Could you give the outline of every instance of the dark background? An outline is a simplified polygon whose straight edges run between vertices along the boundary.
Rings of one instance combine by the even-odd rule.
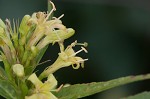
[[[83,69],[73,70],[71,67],[62,69],[55,73],[56,77],[60,84],[58,85],[68,83],[72,84],[79,83],[83,83],[99,81],[105,81],[116,78],[130,75],[145,74],[150,72],[149,68],[150,62],[150,29],[150,1],[146,0],[53,0],[56,6],[57,10],[54,16],[58,17],[62,14],[66,14],[62,19],[63,23],[68,27],[72,27],[76,30],[76,34],[71,38],[65,41],[66,46],[76,40],[79,42],[87,41],[89,45],[87,49],[88,49],[89,53],[87,54],[82,53],[79,55],[90,59],[85,64],[85,68]],[[14,19],[20,19],[26,14],[31,14],[38,11],[47,11],[47,0],[0,0],[0,18],[5,19],[5,18]],[[127,85],[120,87],[114,88],[108,91],[103,92],[89,97],[83,99],[117,99],[121,97],[126,97],[126,96],[135,94],[143,91],[150,90],[150,81],[143,81],[132,84]],[[57,44],[53,46],[49,46],[48,50],[42,60],[44,61],[49,59],[52,61],[46,64],[50,65],[57,58],[59,49]]]

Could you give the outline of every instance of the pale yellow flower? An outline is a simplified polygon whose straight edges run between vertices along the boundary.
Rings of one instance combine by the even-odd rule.
[[[82,49],[76,52],[73,50],[73,47],[78,43],[76,41],[69,46],[63,51],[63,48],[62,50],[59,54],[58,61],[59,59],[59,65],[60,63],[61,67],[66,67],[72,65],[72,66],[74,69],[78,69],[80,67],[80,63],[83,68],[84,66],[84,61],[88,60],[89,59],[84,59],[80,57],[76,56],[77,54],[83,51],[87,53],[87,50],[83,47],[80,48]]]
[[[71,28],[67,28],[69,29],[64,30],[66,31],[62,30],[56,30],[47,35],[47,36],[40,41],[37,45],[37,47],[39,50],[43,48],[50,43],[54,43],[53,44],[60,41],[65,41],[63,40],[70,38],[73,34],[74,36],[75,30]]]
[[[29,80],[34,84],[35,88],[34,90],[33,88],[32,94],[30,96],[26,96],[25,99],[57,99],[57,97],[53,95],[50,91],[51,91],[56,87],[57,83],[57,81],[53,75],[54,74],[50,74],[48,77],[47,81],[44,82],[44,83],[38,79],[35,73],[34,73],[27,79]]]
[[[73,50],[73,47],[76,45],[78,45],[77,41],[76,41],[70,45],[64,50],[64,46],[61,42],[60,44],[60,48],[61,52],[60,52],[58,57],[56,61],[40,75],[40,79],[42,79],[46,77],[50,74],[53,73],[59,69],[65,67],[69,67],[67,66],[73,65],[71,66],[75,69],[77,69],[81,66],[83,69],[84,65],[84,61],[86,61],[89,59],[84,59],[78,56],[76,56],[77,54],[83,51],[87,53],[87,50],[83,47],[80,48],[82,49],[76,52]]]
[[[40,12],[34,13],[31,17],[29,21],[29,24],[36,24],[36,28],[27,45],[29,48],[29,46],[33,46],[37,44],[40,40],[46,36],[51,34],[57,30],[61,30],[65,32],[67,31],[67,30],[66,26],[63,25],[61,20],[59,19],[63,16],[61,16],[58,18],[53,17],[50,21],[49,18],[53,12],[53,11],[57,10],[56,9],[53,3],[52,2],[50,3],[54,6],[53,7],[50,13]],[[51,41],[50,42],[51,44]]]

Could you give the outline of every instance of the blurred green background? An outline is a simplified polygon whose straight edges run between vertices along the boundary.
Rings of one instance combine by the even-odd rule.
[[[137,2],[136,0],[83,0],[53,0],[56,6],[57,10],[54,16],[58,17],[62,14],[66,14],[62,19],[63,23],[68,27],[72,27],[76,30],[76,34],[71,38],[65,41],[66,46],[76,40],[79,42],[84,42],[85,40],[89,44],[88,48],[89,53],[87,54],[82,53],[79,55],[90,59],[85,64],[85,69],[73,70],[71,67],[62,69],[55,73],[56,77],[60,84],[58,85],[68,83],[72,84],[79,83],[83,83],[99,81],[104,81],[124,76],[132,75],[149,73],[150,57],[150,6],[149,8],[150,1],[142,0]],[[47,11],[47,0],[0,0],[0,18],[5,19],[5,18],[12,19],[20,19],[26,14],[31,14],[38,11]],[[150,90],[150,81],[143,81],[140,82],[119,87],[91,96],[84,98],[85,99],[117,99],[131,95],[141,92],[145,90]],[[49,65],[53,63],[57,57],[57,53],[60,51],[57,44],[53,46],[49,46],[48,50],[42,60],[43,61],[50,59],[52,61],[45,64],[45,65]],[[41,71],[45,68],[43,67]]]

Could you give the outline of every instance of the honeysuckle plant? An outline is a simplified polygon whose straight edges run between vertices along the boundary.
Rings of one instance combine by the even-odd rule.
[[[148,79],[150,79],[150,74],[144,75],[132,76],[124,77],[104,82],[94,82],[85,84],[78,84],[66,86],[60,85],[62,86],[57,86],[58,82],[53,74],[55,72],[60,69],[64,67],[72,66],[73,69],[77,69],[81,67],[84,68],[84,62],[88,60],[88,58],[83,58],[78,56],[79,53],[83,51],[88,54],[88,52],[85,47],[87,47],[87,43],[78,43],[76,39],[73,43],[72,43],[66,47],[63,45],[64,41],[74,35],[75,30],[71,28],[68,28],[62,23],[61,18],[64,16],[62,15],[59,17],[52,17],[52,13],[56,10],[55,5],[49,0],[49,6],[51,6],[51,10],[48,12],[36,12],[31,15],[25,15],[22,19],[20,23],[14,21],[12,22],[9,20],[7,18],[5,22],[0,19],[0,57],[0,61],[4,64],[0,68],[0,95],[7,99],[75,99],[84,97],[106,90],[114,87],[133,82]],[[37,73],[35,70],[44,54],[49,44],[51,46],[54,44],[58,44],[60,51],[58,54],[58,57],[54,63],[43,70],[39,76]],[[78,46],[78,44],[82,48],[78,51],[74,51],[74,47]],[[47,79],[43,82],[44,77]]]

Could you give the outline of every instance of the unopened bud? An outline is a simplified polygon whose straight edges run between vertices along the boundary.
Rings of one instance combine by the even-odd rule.
[[[23,65],[19,64],[16,64],[12,66],[13,68],[13,72],[19,77],[23,77],[24,75],[24,69]]]
[[[29,26],[28,22],[31,17],[29,15],[25,15],[22,20],[19,28],[19,32],[20,32],[22,36],[27,34],[30,28],[30,24]]]
[[[31,51],[35,57],[37,55],[38,51],[37,47],[33,46],[31,46]]]
[[[0,27],[5,28],[6,26],[4,22],[0,19]]]
[[[0,28],[0,34],[3,34],[4,32],[4,30],[1,26]]]

